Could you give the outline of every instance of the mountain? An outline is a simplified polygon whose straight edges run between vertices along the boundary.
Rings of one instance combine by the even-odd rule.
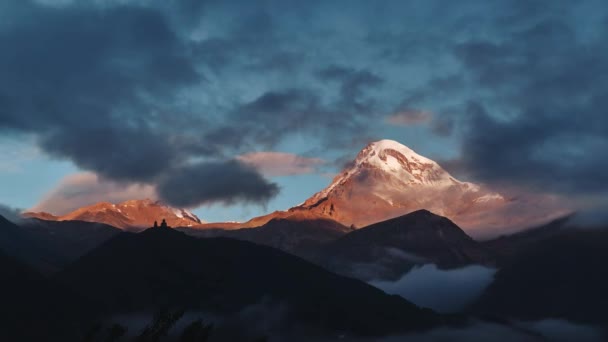
[[[170,226],[183,226],[185,227],[199,225],[203,223],[197,216],[187,210],[175,208],[165,205],[158,201],[146,200],[131,200],[116,204],[105,202],[98,203],[90,206],[83,207],[64,215],[58,216],[43,212],[39,213],[30,212],[24,213],[24,217],[37,218],[42,220],[63,221],[83,221],[103,223],[122,229],[137,229],[146,228],[152,226],[154,221],[158,221],[165,219]]]
[[[51,273],[57,271],[120,232],[121,230],[104,224],[80,221],[49,221],[34,219],[21,219],[18,225],[0,216],[0,249],[10,256],[15,258],[44,273]]]
[[[568,215],[539,226],[532,227],[516,233],[507,235],[503,235],[493,239],[481,242],[486,249],[491,250],[496,257],[498,265],[508,264],[513,259],[519,257],[519,255],[529,249],[531,245],[543,242],[553,237],[581,228],[576,226],[572,221],[573,215]]]
[[[61,256],[34,236],[14,223],[1,216],[0,217],[0,250],[9,256],[19,260],[29,266],[37,269],[46,271],[55,269],[55,265],[63,263]]]
[[[55,282],[41,275],[27,265],[16,259],[7,255],[0,250],[0,269],[2,273],[2,291],[0,291],[0,301],[2,305],[0,312],[0,341],[61,341],[76,340],[82,327],[82,320],[86,319],[86,313],[87,301],[76,296]]]
[[[303,257],[308,257],[314,254],[324,244],[334,240],[352,231],[352,229],[344,226],[333,220],[326,218],[311,218],[294,213],[293,215],[283,218],[275,218],[258,227],[226,230],[228,229],[224,229],[176,228],[189,235],[200,237],[228,237],[252,242],[276,248]]]
[[[605,292],[608,287],[608,270],[605,265],[608,258],[608,227],[593,229],[569,229],[520,245],[496,274],[494,282],[488,287],[471,309],[473,313],[528,320],[534,320],[548,318],[563,319],[579,323],[596,324],[604,327],[608,326],[608,317],[605,313],[608,306],[608,297]]]
[[[56,262],[50,266],[49,271],[57,271],[103,243],[104,242],[122,232],[120,229],[104,224],[95,222],[77,221],[53,221],[41,220],[32,218],[19,221],[19,227],[31,237],[47,248],[55,257]]]
[[[436,215],[426,210],[420,210],[409,214],[374,224],[354,231],[336,240],[325,245],[320,263],[337,272],[364,280],[385,279],[396,280],[415,265],[432,263],[441,268],[453,268],[471,264],[486,264],[492,262],[492,254],[478,242],[474,240],[455,224],[447,218]]]
[[[373,223],[400,216],[421,209],[425,209],[449,218],[475,238],[486,238],[499,233],[528,227],[533,224],[546,222],[565,213],[561,210],[556,210],[540,196],[523,198],[508,198],[481,185],[460,181],[453,177],[436,162],[420,155],[404,145],[392,140],[381,140],[369,144],[359,152],[354,161],[335,177],[329,186],[314,195],[301,204],[286,211],[279,211],[250,220],[244,225],[251,226],[260,225],[273,218],[288,216],[296,212],[304,212],[311,216],[331,218],[346,226],[363,227]]]
[[[391,296],[363,282],[334,274],[306,261],[276,249],[238,240],[223,238],[198,239],[168,228],[152,228],[140,233],[123,233],[103,244],[57,274],[56,279],[76,290],[98,301],[108,315],[115,313],[138,313],[154,310],[164,305],[199,312],[204,311],[219,314],[237,313],[263,302],[275,303],[288,310],[286,316],[301,324],[307,323],[315,327],[349,334],[380,335],[401,331],[422,329],[441,323],[443,318],[429,310],[422,309],[397,296]]]

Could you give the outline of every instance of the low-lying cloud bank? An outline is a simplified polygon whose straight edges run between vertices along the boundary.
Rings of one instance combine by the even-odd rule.
[[[13,222],[17,222],[21,220],[21,210],[16,208],[13,208],[3,204],[0,204],[0,216],[1,216]]]
[[[414,268],[395,281],[371,281],[370,284],[390,294],[397,294],[420,306],[430,308],[439,312],[457,312],[477,298],[492,281],[496,270],[491,268],[478,265],[473,265],[458,269],[450,270],[440,270],[433,264],[427,264],[422,266]]]
[[[91,172],[78,172],[80,173],[71,174],[63,178],[55,188],[45,195],[39,203],[30,210],[36,212],[42,211],[51,213],[55,215],[61,215],[66,214],[78,208],[100,202],[106,202],[117,203],[134,199],[146,199],[144,198],[156,199],[157,197],[154,187],[142,184],[125,184],[100,177],[96,174]]]
[[[503,325],[481,322],[462,328],[438,328],[425,333],[394,336],[374,341],[387,342],[407,341],[424,342],[435,342],[439,341],[462,342],[480,341],[507,342],[515,341],[524,342],[549,341],[560,342],[576,341],[581,342],[596,342],[605,341],[606,335],[601,329],[593,326],[579,325],[567,321],[557,320],[544,320],[533,322],[516,322],[509,325]]]

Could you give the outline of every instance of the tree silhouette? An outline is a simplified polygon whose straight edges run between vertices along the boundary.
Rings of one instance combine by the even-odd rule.
[[[113,342],[117,341],[123,336],[126,334],[127,330],[125,327],[119,324],[113,324],[108,330],[108,334],[106,339],[104,340],[107,342]]]
[[[213,324],[209,324],[205,325],[200,319],[193,322],[185,328],[178,342],[208,342],[213,328]]]
[[[84,339],[83,337],[83,342],[93,342],[97,340],[96,338],[102,329],[102,325],[98,323],[97,323],[88,330],[85,334]]]
[[[184,314],[183,310],[172,312],[167,309],[161,309],[154,317],[152,323],[145,328],[135,341],[140,342],[158,342],[162,337],[167,336],[169,331],[175,324]]]

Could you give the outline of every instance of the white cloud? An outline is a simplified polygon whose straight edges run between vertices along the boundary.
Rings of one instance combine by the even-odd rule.
[[[91,172],[82,172],[65,176],[57,186],[44,196],[43,199],[30,210],[35,212],[42,211],[51,213],[57,215],[65,214],[81,207],[105,201],[115,203],[133,199],[142,199],[149,198],[153,199],[157,197],[155,190],[152,186],[132,183],[120,183],[104,179]]]
[[[416,267],[405,274],[399,279],[395,281],[373,281],[369,283],[390,294],[397,294],[420,306],[430,308],[440,312],[455,312],[463,308],[477,298],[488,285],[493,281],[493,276],[497,270],[477,265],[473,265],[458,269],[448,270],[439,270],[435,264],[427,264],[420,267]]]
[[[292,175],[307,174],[315,172],[316,167],[326,162],[323,159],[303,157],[295,154],[279,152],[273,152],[268,151],[264,152],[253,152],[238,156],[237,159],[258,169],[258,171],[267,176],[287,176]]]
[[[427,123],[431,121],[433,116],[432,112],[422,110],[412,109],[408,109],[396,113],[387,117],[385,121],[390,124],[400,126],[406,126],[417,125]]]

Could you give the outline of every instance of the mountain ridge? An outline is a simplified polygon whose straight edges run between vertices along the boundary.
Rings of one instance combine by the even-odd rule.
[[[69,214],[57,217],[44,213],[28,213],[24,215],[49,220],[68,220],[73,219],[105,223],[121,228],[143,228],[151,226],[153,221],[165,218],[170,226],[200,229],[224,229],[228,230],[261,227],[273,219],[308,220],[331,219],[347,227],[358,228],[423,209],[449,218],[475,239],[486,239],[548,222],[571,212],[541,195],[510,197],[491,190],[484,185],[461,181],[452,176],[436,162],[419,154],[396,141],[386,139],[370,143],[359,152],[353,162],[338,174],[329,185],[300,204],[291,208],[252,218],[245,222],[227,222],[205,223],[189,211],[167,207],[167,210],[153,212],[140,217],[135,221],[119,212],[125,202],[117,205],[102,203],[79,209]]]
[[[88,206],[82,207],[64,215],[55,216],[49,213],[41,212],[27,212],[23,213],[23,217],[34,218],[50,221],[82,221],[104,223],[122,229],[141,229],[151,227],[153,222],[165,219],[170,226],[191,226],[203,224],[205,222],[199,219],[196,215],[185,209],[171,207],[160,202],[149,199],[142,200],[129,200],[116,204],[108,202],[99,202]]]
[[[448,269],[461,267],[472,264],[492,264],[494,255],[481,244],[474,240],[452,221],[445,217],[434,214],[427,210],[418,210],[405,215],[376,223],[353,231],[325,245],[320,258],[317,262],[338,273],[364,280],[390,279],[395,280],[417,265],[433,263],[439,267]]]
[[[151,228],[139,233],[125,232],[105,242],[56,275],[54,279],[104,305],[104,312],[139,312],[167,304],[191,310],[209,310],[220,313],[237,312],[248,306],[254,305],[264,298],[288,303],[290,314],[300,322],[309,322],[315,326],[366,335],[381,335],[393,332],[417,330],[444,323],[445,318],[427,309],[420,308],[402,298],[389,295],[361,281],[337,275],[302,259],[273,248],[227,238],[209,238],[197,239],[170,228]]]

